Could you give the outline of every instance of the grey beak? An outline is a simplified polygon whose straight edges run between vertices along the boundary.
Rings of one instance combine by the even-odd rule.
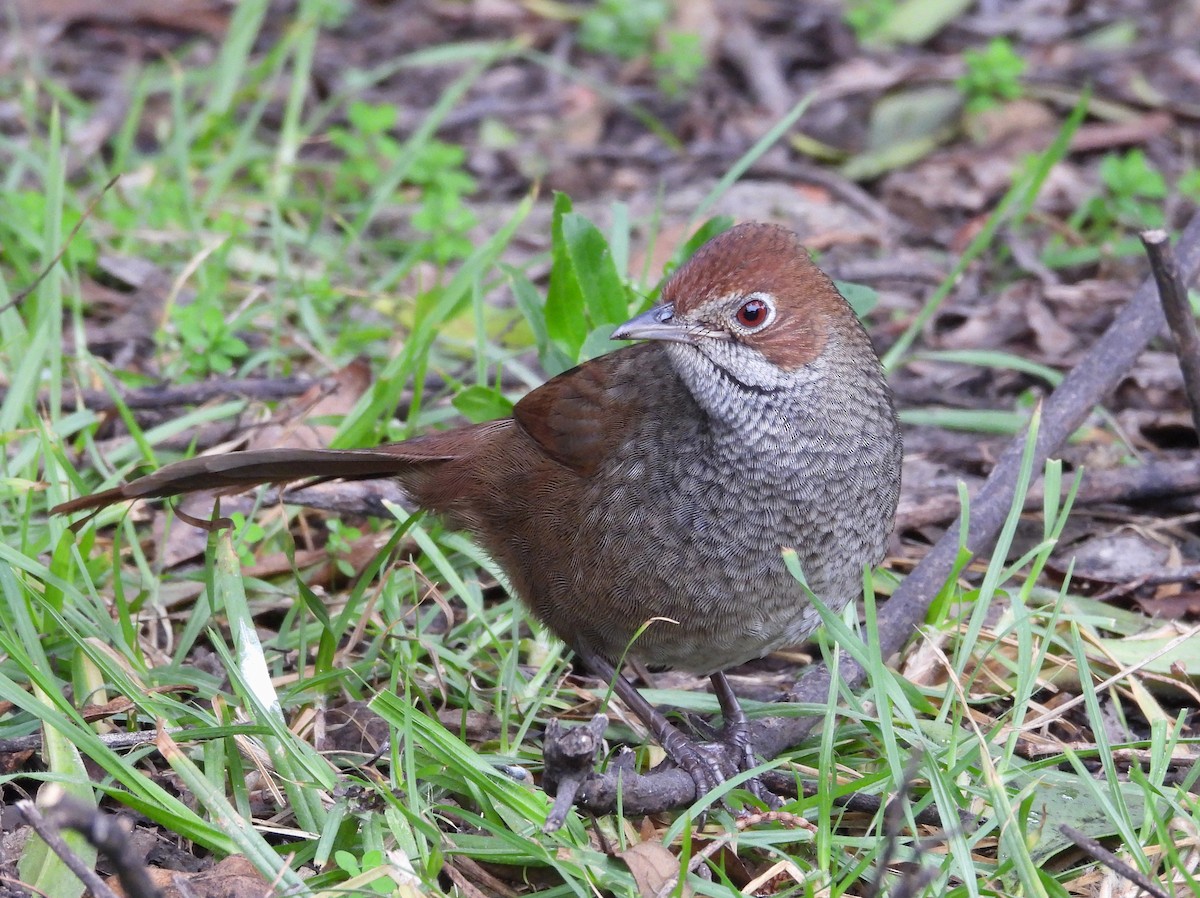
[[[694,335],[681,323],[675,318],[673,305],[665,302],[633,318],[616,328],[610,337],[615,340],[633,340],[640,339],[678,342],[692,344],[696,342]]]

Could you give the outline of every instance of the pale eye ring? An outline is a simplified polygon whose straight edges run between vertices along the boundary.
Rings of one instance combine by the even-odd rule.
[[[763,294],[753,294],[742,302],[735,311],[733,317],[734,321],[740,330],[751,333],[759,331],[768,326],[774,320],[776,312],[774,303],[769,297]]]

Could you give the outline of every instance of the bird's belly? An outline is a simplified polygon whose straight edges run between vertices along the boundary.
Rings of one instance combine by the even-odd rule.
[[[539,619],[568,644],[615,660],[627,655],[651,665],[704,673],[724,669],[803,640],[820,624],[820,618],[799,583],[788,573],[782,558],[783,547],[797,547],[811,587],[829,604],[840,608],[852,596],[843,583],[833,583],[819,547],[826,539],[805,523],[776,514],[756,515],[748,504],[731,515],[723,502],[649,501],[639,501],[597,504],[573,537],[575,550],[559,555],[567,564],[523,564],[517,588]],[[851,580],[861,579],[860,561]]]

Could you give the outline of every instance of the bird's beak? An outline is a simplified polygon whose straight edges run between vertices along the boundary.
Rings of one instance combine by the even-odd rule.
[[[675,317],[673,304],[665,303],[654,307],[622,324],[613,331],[611,338],[615,340],[627,340],[646,339],[694,344],[696,340],[695,334],[690,331]]]

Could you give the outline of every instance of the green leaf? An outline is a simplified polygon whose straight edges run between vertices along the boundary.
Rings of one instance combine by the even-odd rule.
[[[620,324],[628,316],[628,296],[607,241],[599,229],[583,216],[571,211],[571,200],[563,194],[556,194],[552,234],[552,267],[545,311],[546,328],[550,338],[564,348],[572,360],[580,359],[580,351],[592,327]]]
[[[906,0],[895,5],[873,36],[873,43],[881,44],[900,43],[915,45],[925,42],[970,7],[972,0]]]
[[[614,328],[608,325],[604,325],[590,332],[583,344],[580,351],[581,358],[586,359],[594,358],[629,345],[626,341],[613,341],[610,337]]]
[[[465,417],[474,423],[479,423],[505,417],[511,416],[514,404],[494,388],[477,384],[468,387],[458,393],[452,400],[454,407]]]
[[[571,212],[571,199],[565,194],[556,192],[552,224],[552,266],[545,308],[546,329],[551,339],[564,347],[571,358],[577,358],[579,348],[586,337],[587,329],[584,313],[584,299],[577,280],[574,275],[563,229],[563,217]]]
[[[624,321],[628,313],[628,303],[622,279],[616,268],[606,239],[598,228],[580,214],[571,212],[562,217],[562,231],[574,275],[577,279],[584,303],[593,325],[609,324],[616,325]]]

